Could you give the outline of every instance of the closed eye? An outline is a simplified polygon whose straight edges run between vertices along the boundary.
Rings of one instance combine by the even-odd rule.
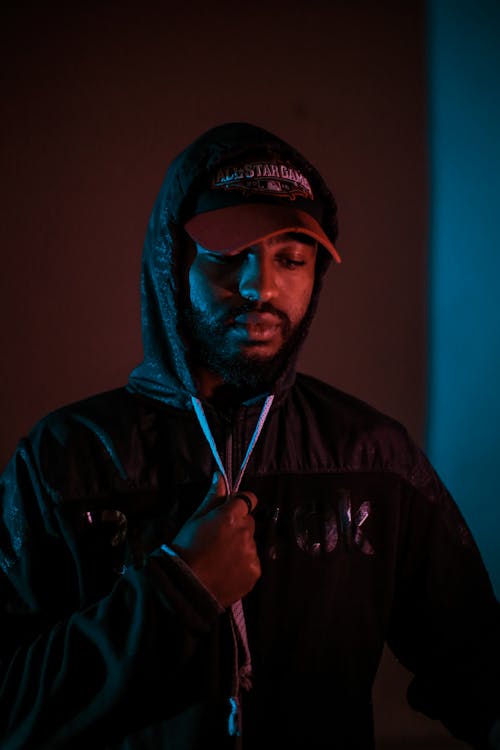
[[[206,253],[204,257],[213,262],[223,265],[228,265],[233,263],[241,257],[241,253],[231,255],[227,254],[219,253]]]
[[[249,255],[249,252],[244,250],[234,253],[229,253],[205,252],[204,255],[205,259],[216,264],[224,266],[236,266],[237,264],[245,261]],[[306,265],[306,260],[302,258],[295,258],[285,254],[276,254],[274,260],[280,265],[286,269],[293,270]]]
[[[303,260],[296,259],[285,256],[278,256],[277,260],[286,268],[291,270],[305,265],[305,261]]]

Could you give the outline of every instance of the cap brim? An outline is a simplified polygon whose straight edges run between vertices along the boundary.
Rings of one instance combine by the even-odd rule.
[[[284,206],[262,203],[249,203],[212,210],[196,215],[185,224],[185,228],[190,237],[206,249],[216,252],[234,252],[245,248],[283,232],[307,234],[313,238],[330,252],[337,263],[342,262],[339,254],[317,220],[308,213],[292,206]]]

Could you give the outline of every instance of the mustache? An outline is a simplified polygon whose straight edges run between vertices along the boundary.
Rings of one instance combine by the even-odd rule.
[[[258,303],[258,302],[247,301],[241,305],[232,309],[228,316],[229,322],[232,322],[239,316],[251,313],[269,313],[280,319],[283,323],[288,324],[290,323],[288,316],[269,302]]]

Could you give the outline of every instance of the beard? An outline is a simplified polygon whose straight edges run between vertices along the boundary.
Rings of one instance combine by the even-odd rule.
[[[201,367],[220,376],[226,386],[248,397],[272,390],[273,386],[285,369],[301,338],[304,320],[294,327],[286,314],[267,303],[259,305],[248,303],[231,312],[230,317],[233,319],[240,315],[256,311],[273,313],[280,320],[283,345],[272,355],[264,356],[260,354],[258,345],[245,349],[236,347],[228,334],[229,328],[227,319],[215,319],[202,310],[194,308],[192,304],[187,305],[181,312],[181,324],[189,342],[189,360],[191,367]]]

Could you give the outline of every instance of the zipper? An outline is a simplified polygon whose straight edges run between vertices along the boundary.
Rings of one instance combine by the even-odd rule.
[[[235,738],[237,742],[241,742],[241,712],[240,695],[241,689],[249,690],[251,686],[251,658],[246,631],[246,627],[242,601],[238,600],[230,606],[230,619],[234,645],[234,681],[232,693],[230,697],[229,734]],[[234,425],[232,420],[227,434],[225,446],[225,466],[220,456],[199,397],[192,396],[192,404],[202,430],[210,446],[215,461],[224,478],[227,496],[237,492],[254,448],[265,422],[275,396],[271,394],[266,398],[245,455],[235,478],[233,478],[233,429]],[[244,655],[244,662],[240,668],[239,662],[240,645]]]
[[[233,424],[231,420],[227,434],[225,446],[225,467],[230,489],[232,489],[234,480],[233,469],[233,437],[232,430]]]

